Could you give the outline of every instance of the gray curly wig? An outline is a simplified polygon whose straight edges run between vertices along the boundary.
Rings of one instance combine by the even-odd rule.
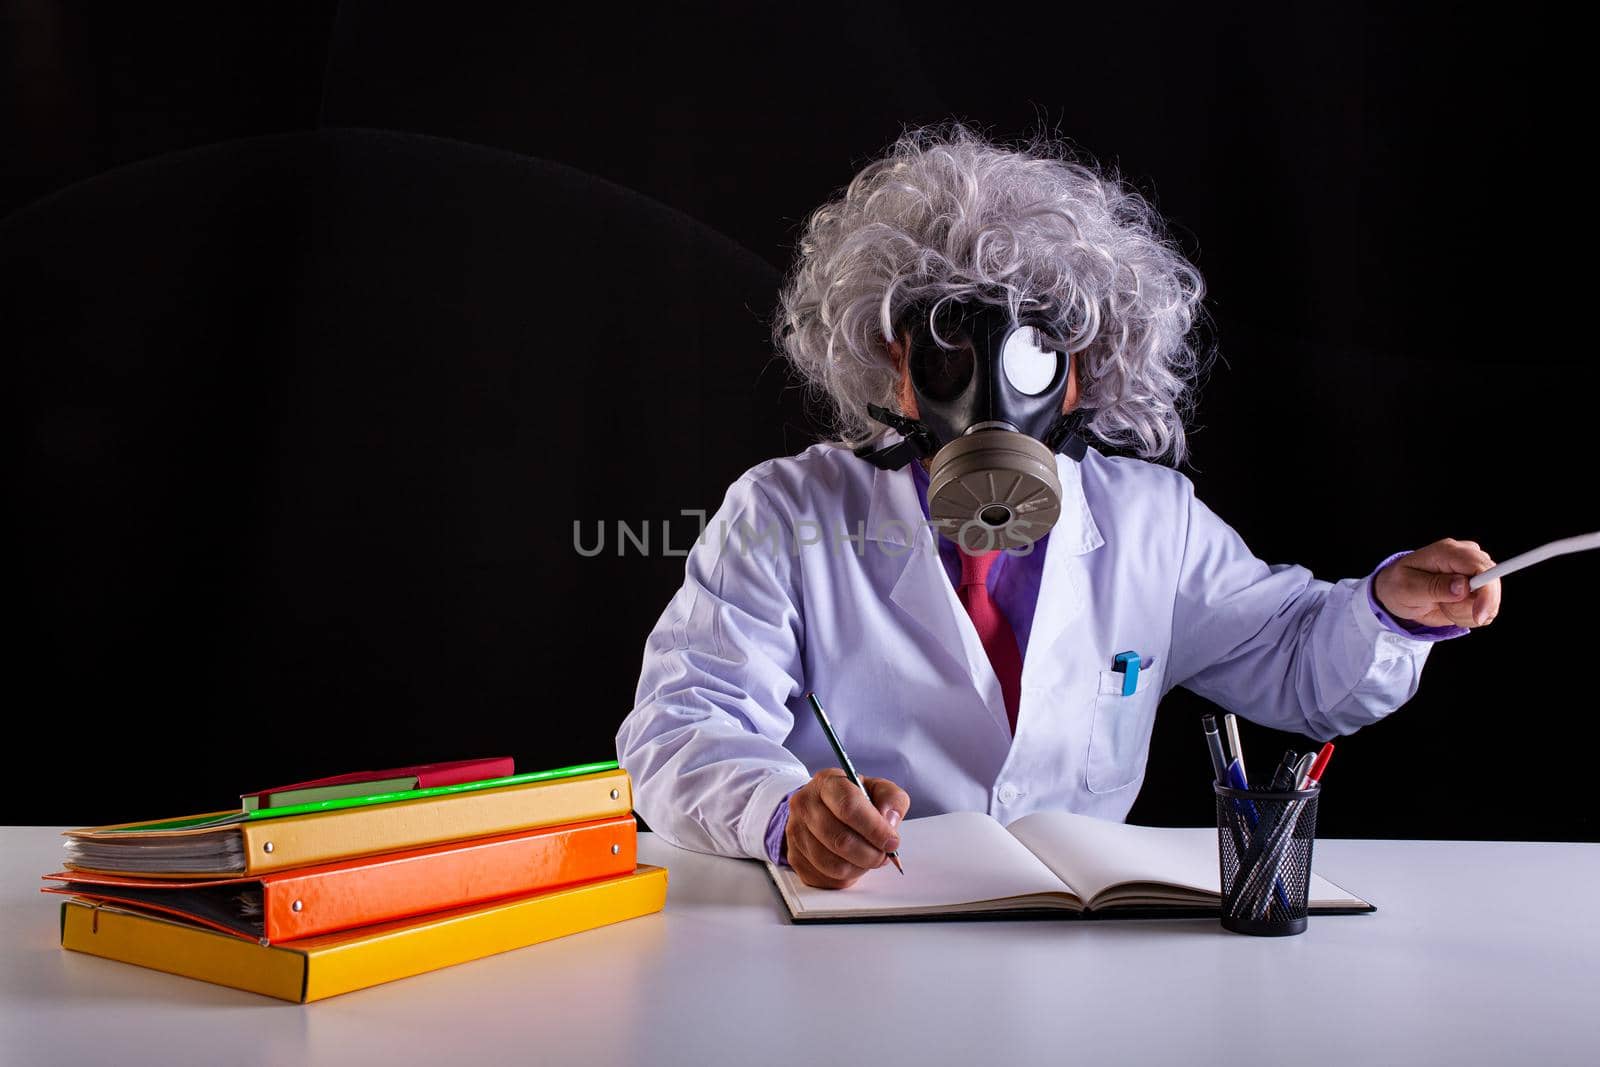
[[[1207,358],[1187,340],[1205,289],[1199,272],[1172,244],[1154,207],[1118,178],[1075,160],[1042,133],[1020,151],[997,146],[960,123],[906,130],[883,156],[861,169],[839,197],[810,213],[798,243],[798,257],[784,283],[772,328],[774,342],[829,410],[830,429],[847,446],[868,442],[884,430],[867,413],[869,403],[897,411],[898,374],[885,345],[898,335],[909,307],[933,307],[943,299],[971,299],[1009,307],[1014,319],[1026,311],[1052,348],[1076,354],[1081,407],[1089,412],[1085,429],[1110,446],[1130,448],[1143,457],[1183,460],[1190,391]]]

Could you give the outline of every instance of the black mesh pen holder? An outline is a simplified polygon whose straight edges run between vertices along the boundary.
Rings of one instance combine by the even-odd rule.
[[[1242,790],[1214,783],[1218,827],[1221,898],[1220,919],[1222,927],[1235,932],[1261,936],[1286,936],[1305,931],[1320,785],[1297,791]]]

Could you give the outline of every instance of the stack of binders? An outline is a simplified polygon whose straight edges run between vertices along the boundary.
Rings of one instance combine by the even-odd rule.
[[[240,809],[151,823],[123,824],[68,832],[66,869],[47,876],[46,892],[67,895],[61,907],[61,944],[73,950],[299,1002],[308,1002],[659,911],[666,901],[667,870],[637,861],[630,777],[615,761],[515,775],[507,761],[478,761],[345,776],[246,796]]]

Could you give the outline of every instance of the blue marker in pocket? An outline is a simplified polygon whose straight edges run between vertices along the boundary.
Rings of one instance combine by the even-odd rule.
[[[1136,651],[1125,651],[1115,655],[1112,669],[1125,674],[1122,691],[1123,696],[1131,696],[1136,692],[1138,677],[1141,666],[1141,657]]]

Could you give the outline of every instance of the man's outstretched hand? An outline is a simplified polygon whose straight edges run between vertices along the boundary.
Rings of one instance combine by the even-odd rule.
[[[896,827],[910,806],[907,793],[888,779],[863,776],[862,781],[871,795],[871,801],[838,767],[819,770],[807,784],[791,794],[785,837],[786,860],[807,885],[840,890],[854,884],[864,873],[887,863],[887,853],[900,847]]]
[[[1473,591],[1468,590],[1468,578],[1494,567],[1494,561],[1474,542],[1446,538],[1405,555],[1382,569],[1374,580],[1374,595],[1381,605],[1396,618],[1427,626],[1457,626],[1472,628],[1486,625],[1494,620],[1500,609],[1501,584],[1498,578]]]

